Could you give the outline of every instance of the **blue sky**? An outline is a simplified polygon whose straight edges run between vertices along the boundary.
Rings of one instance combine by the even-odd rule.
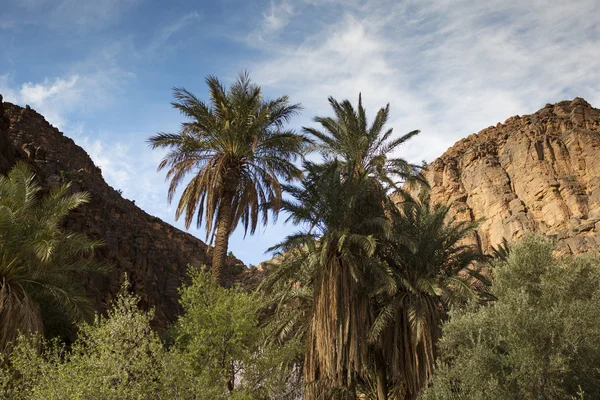
[[[291,124],[295,128],[310,124],[312,116],[329,114],[327,96],[356,99],[360,91],[371,116],[380,106],[391,103],[391,126],[400,134],[419,128],[423,132],[399,153],[414,162],[433,159],[459,139],[518,114],[532,113],[544,105],[579,96],[600,108],[600,2],[596,0],[550,1],[375,0],[369,1],[340,0],[190,1],[110,0],[0,0],[0,92],[8,102],[32,106],[85,149],[102,169],[106,181],[151,214],[182,228],[174,219],[174,207],[167,204],[164,174],[155,171],[162,154],[148,149],[145,139],[159,131],[175,132],[182,119],[170,106],[172,86],[182,86],[206,99],[205,77],[213,73],[229,84],[245,68],[270,98],[286,94],[304,106],[303,114]],[[246,263],[257,263],[267,258],[263,251],[295,229],[283,224],[284,215],[279,222],[244,240],[240,231],[233,233],[230,249]],[[192,228],[189,232],[203,239],[204,232]]]

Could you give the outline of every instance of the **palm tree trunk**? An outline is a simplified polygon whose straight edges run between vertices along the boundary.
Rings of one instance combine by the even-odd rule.
[[[379,355],[376,355],[376,373],[377,395],[377,400],[388,400],[388,395],[387,397],[388,392],[387,373],[385,364]]]
[[[213,260],[211,269],[213,282],[220,286],[224,286],[224,278],[223,273],[226,266],[228,245],[233,216],[232,204],[233,195],[225,192],[220,206],[218,218],[218,224],[213,255]]]

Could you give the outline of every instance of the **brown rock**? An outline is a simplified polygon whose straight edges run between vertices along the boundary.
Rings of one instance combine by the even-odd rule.
[[[30,108],[22,108],[12,104],[0,102],[0,172],[7,172],[17,159],[24,160],[31,165],[43,186],[47,188],[71,181],[73,190],[90,192],[91,201],[73,212],[66,219],[64,224],[67,229],[85,233],[92,238],[104,240],[105,244],[96,255],[99,259],[114,266],[110,277],[91,277],[85,284],[94,301],[97,310],[104,311],[109,301],[119,291],[124,272],[128,274],[133,290],[141,295],[141,306],[145,308],[155,307],[156,316],[153,325],[162,332],[176,317],[179,310],[177,289],[185,281],[188,264],[197,267],[211,263],[210,248],[200,240],[148,214],[123,197],[105,182],[99,169],[83,149],[51,125],[39,114]],[[230,258],[229,282],[233,282],[245,268],[239,259]]]
[[[5,116],[2,96],[0,94],[0,174],[5,174],[11,167],[14,163],[14,150],[11,142],[8,136],[9,123],[9,119]]]
[[[450,211],[463,220],[466,214],[470,220],[484,219],[473,240],[486,252],[506,238],[510,241],[521,237],[527,232],[549,235],[558,239],[560,249],[566,253],[578,253],[600,249],[600,234],[598,221],[600,217],[600,110],[593,108],[583,99],[577,98],[572,101],[564,101],[544,108],[532,115],[512,117],[495,127],[490,127],[459,141],[431,164],[425,174],[431,185],[432,201],[453,205]]]

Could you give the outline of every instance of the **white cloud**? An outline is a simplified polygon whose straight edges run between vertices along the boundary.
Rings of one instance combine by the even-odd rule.
[[[592,0],[580,0],[563,4],[536,0],[527,2],[496,0],[483,2],[461,1],[409,1],[372,1],[340,10],[339,5],[326,1],[312,1],[302,9],[298,4],[295,10],[301,20],[311,10],[321,16],[321,24],[313,27],[300,43],[284,42],[275,38],[264,44],[265,59],[250,67],[256,81],[270,90],[289,94],[292,100],[302,102],[306,108],[302,122],[306,124],[313,115],[330,114],[325,98],[330,95],[355,101],[360,90],[371,114],[387,102],[391,103],[392,118],[390,124],[400,133],[420,128],[423,132],[403,149],[402,154],[416,161],[434,158],[462,137],[517,114],[533,112],[549,103],[580,96],[600,107],[600,83],[596,78],[600,63],[600,3]]]
[[[271,6],[269,11],[263,15],[264,18],[262,24],[263,30],[267,33],[271,33],[276,32],[280,30],[286,26],[289,22],[294,13],[294,9],[293,5],[285,1],[281,2],[277,4],[273,1],[271,1]]]
[[[74,108],[80,101],[82,94],[81,78],[77,75],[74,75],[64,78],[45,79],[40,83],[27,82],[15,89],[11,87],[8,74],[0,77],[0,93],[4,95],[4,100],[21,105],[29,105],[44,115],[49,122],[60,128],[66,124],[66,113]]]
[[[247,35],[245,39],[248,44],[254,46],[266,42],[265,38],[270,38],[277,37],[277,34],[289,25],[296,13],[296,9],[293,3],[286,0],[277,1],[275,0],[271,0],[269,8],[263,13],[260,21],[256,27]]]

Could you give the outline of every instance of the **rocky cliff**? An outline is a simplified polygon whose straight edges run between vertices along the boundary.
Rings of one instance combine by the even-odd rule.
[[[106,309],[108,302],[119,289],[123,274],[127,272],[133,290],[141,295],[143,308],[154,307],[156,312],[154,324],[159,331],[163,331],[179,312],[177,289],[185,279],[188,264],[198,267],[211,262],[208,246],[198,239],[144,212],[131,201],[124,198],[103,180],[100,168],[96,167],[85,151],[51,125],[39,114],[28,107],[24,108],[8,103],[2,103],[0,96],[0,173],[6,173],[18,158],[27,161],[33,168],[43,186],[52,187],[70,180],[74,191],[88,191],[92,200],[68,216],[64,224],[67,229],[85,233],[92,238],[104,240],[105,245],[97,254],[98,258],[113,266],[110,277],[91,277],[85,284],[99,312]],[[245,268],[238,259],[230,258],[230,279]]]
[[[7,172],[14,163],[14,151],[12,145],[8,136],[8,131],[10,122],[7,116],[5,116],[4,110],[3,99],[0,94],[0,173],[3,174]]]
[[[484,251],[489,251],[490,247],[498,244],[505,238],[511,241],[522,236],[528,231],[556,237],[559,251],[573,254],[600,249],[600,112],[580,97],[570,101],[565,101],[546,107],[531,115],[511,117],[502,124],[487,128],[458,142],[428,166],[426,175],[431,185],[431,195],[434,202],[451,204],[452,213],[460,220],[483,220],[473,240]]]

